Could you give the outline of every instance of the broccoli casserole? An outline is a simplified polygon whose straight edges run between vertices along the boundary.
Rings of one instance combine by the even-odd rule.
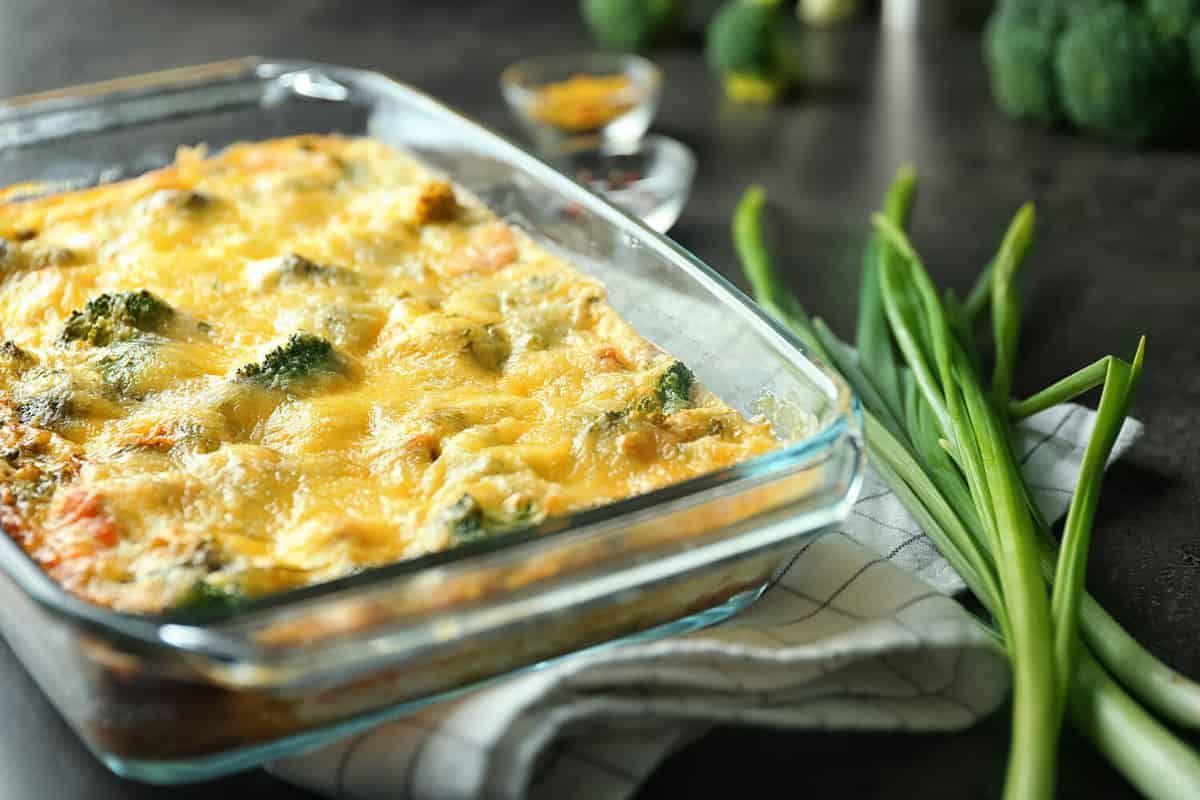
[[[18,185],[0,193],[0,524],[61,586],[90,601],[122,611],[145,612],[229,601],[322,581],[536,523],[544,518],[619,500],[749,459],[778,446],[766,423],[748,421],[697,383],[690,369],[637,334],[606,301],[603,288],[414,160],[371,139],[307,136],[230,147],[212,158],[198,148],[182,150],[172,166],[123,182],[40,198]]]

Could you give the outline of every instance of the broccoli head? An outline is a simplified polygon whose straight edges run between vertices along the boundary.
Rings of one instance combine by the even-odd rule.
[[[1054,67],[1058,33],[1050,26],[1015,9],[1009,12],[996,14],[989,21],[985,31],[985,58],[988,64],[993,96],[1002,110],[1011,117],[1031,119],[1048,125],[1060,120],[1063,115],[1057,91]]]
[[[716,14],[708,25],[706,47],[706,58],[710,67],[723,78],[728,96],[735,101],[758,102],[771,102],[787,89],[795,79],[795,64],[788,44],[786,15],[778,3],[752,0],[729,0]]]
[[[684,0],[581,0],[580,9],[585,22],[595,38],[604,46],[620,50],[642,50],[663,39],[682,19],[684,8]]]
[[[102,294],[88,301],[82,310],[75,310],[69,317],[60,336],[60,341],[64,343],[79,341],[95,346],[106,346],[114,342],[133,338],[140,333],[159,333],[167,327],[175,313],[171,306],[147,290]]]
[[[348,371],[348,363],[326,339],[309,333],[298,332],[291,335],[287,342],[272,350],[259,362],[248,364],[240,368],[236,373],[238,380],[255,384],[271,390],[293,391],[323,376],[345,375]]]
[[[1078,127],[1101,134],[1118,141],[1138,143],[1174,131],[1188,107],[1192,88],[1186,62],[1186,50],[1180,44],[1160,39],[1148,18],[1128,7],[1117,4],[1072,22],[1063,34],[1056,53],[1055,69],[1066,115]]]

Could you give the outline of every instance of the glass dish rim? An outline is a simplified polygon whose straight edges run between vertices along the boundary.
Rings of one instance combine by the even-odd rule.
[[[205,647],[181,645],[178,635],[164,636],[164,629],[194,631],[200,641],[213,621],[224,623],[310,601],[379,588],[433,566],[467,563],[481,556],[510,550],[533,540],[560,539],[599,524],[608,524],[716,489],[787,476],[830,454],[837,442],[861,429],[859,404],[846,383],[795,336],[751,301],[738,287],[679,244],[560,172],[509,138],[404,81],[380,71],[300,59],[251,56],[100,81],[0,99],[0,125],[40,114],[68,112],[129,97],[145,96],[240,80],[268,83],[290,74],[314,71],[383,93],[395,94],[433,114],[465,128],[498,155],[545,186],[576,201],[617,230],[631,236],[660,255],[732,310],[773,344],[782,357],[816,384],[830,406],[830,419],[812,435],[745,462],[617,502],[563,516],[486,541],[412,559],[376,566],[352,575],[255,599],[221,620],[192,621],[170,614],[133,614],[114,611],[74,596],[47,575],[9,535],[0,535],[0,568],[40,607],[79,626],[122,639],[177,650],[204,652]],[[292,84],[289,90],[303,97],[304,92]]]

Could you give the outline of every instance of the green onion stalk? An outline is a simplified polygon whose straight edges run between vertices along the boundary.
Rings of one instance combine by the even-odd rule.
[[[1067,718],[1146,796],[1160,798],[1200,797],[1200,756],[1161,721],[1200,730],[1200,687],[1170,669],[1136,642],[1083,588],[1088,546],[1104,470],[1128,412],[1143,362],[1144,340],[1130,362],[1110,355],[1022,401],[1010,397],[1019,344],[1020,318],[1016,278],[1034,237],[1033,206],[1020,208],[994,256],[962,303],[949,291],[939,294],[904,230],[915,196],[916,176],[908,167],[900,169],[877,215],[865,251],[854,347],[838,338],[820,318],[811,318],[776,270],[761,232],[765,193],[755,186],[744,195],[732,220],[735,245],[756,300],[807,346],[844,376],[864,404],[866,441],[873,465],[986,609],[984,624],[1007,653],[1013,670],[1012,735],[1004,796],[1011,798],[1049,798],[1055,790],[1055,759],[1060,726]],[[1059,543],[1031,499],[1010,445],[1017,421],[1102,386],[1096,418]],[[975,333],[986,313],[992,320],[994,363],[986,388]]]

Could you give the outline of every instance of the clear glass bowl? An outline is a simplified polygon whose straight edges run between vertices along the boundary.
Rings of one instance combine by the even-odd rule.
[[[31,674],[92,751],[117,773],[158,783],[196,780],[236,771],[331,740],[346,732],[521,669],[630,635],[665,634],[716,621],[753,600],[808,537],[843,520],[860,485],[863,459],[857,407],[847,387],[719,275],[678,246],[540,161],[432,99],[381,74],[309,62],[244,59],[0,101],[0,183],[41,182],[45,191],[102,183],[170,163],[178,146],[206,142],[209,146],[309,132],[369,135],[415,154],[487,203],[496,213],[603,282],[616,309],[642,333],[692,366],[699,379],[742,413],[765,415],[787,443],[771,454],[679,484],[485,541],[254,601],[226,619],[200,624],[177,617],[124,615],[86,603],[60,589],[8,536],[0,536],[0,629]],[[566,203],[578,208],[569,218],[558,212]]]
[[[574,138],[594,137],[613,142],[635,142],[645,134],[657,113],[661,94],[662,78],[660,69],[646,58],[628,53],[592,52],[531,58],[512,64],[502,72],[500,82],[502,93],[514,116],[538,148],[553,147]]]
[[[652,133],[633,143],[613,142],[594,138],[571,142],[559,148],[541,154],[546,161],[581,185],[601,195],[615,205],[635,216],[660,233],[666,233],[678,219],[688,199],[696,170],[696,159],[690,148],[675,139]]]

